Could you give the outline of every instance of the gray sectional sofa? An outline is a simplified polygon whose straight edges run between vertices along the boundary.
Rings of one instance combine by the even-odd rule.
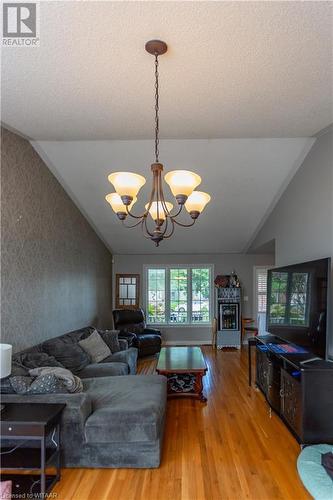
[[[160,463],[166,407],[166,378],[156,375],[136,375],[136,366],[137,348],[126,348],[126,343],[122,343],[122,350],[113,354],[99,363],[89,364],[76,374],[83,380],[83,392],[79,393],[26,395],[12,394],[2,394],[2,402],[65,403],[66,406],[62,414],[61,427],[61,437],[62,463],[64,467],[115,467],[146,468],[158,467]],[[52,355],[51,342],[62,345],[63,349],[90,335],[94,327],[89,327],[51,340],[15,355],[13,359],[22,361],[25,353],[44,352]]]

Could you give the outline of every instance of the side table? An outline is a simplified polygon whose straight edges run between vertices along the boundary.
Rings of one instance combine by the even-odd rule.
[[[21,494],[27,498],[44,498],[51,490],[60,477],[60,416],[66,404],[12,403],[6,403],[0,415],[1,419],[1,481],[12,480],[12,495],[17,499]],[[46,475],[46,466],[56,466],[56,474]],[[15,474],[16,471],[30,470],[30,474]],[[38,473],[33,475],[32,470]]]
[[[248,374],[249,374],[248,378],[248,382],[249,386],[251,386],[252,378],[252,366],[251,353],[251,349],[252,347],[257,345],[258,341],[257,342],[257,337],[249,337],[248,340]]]

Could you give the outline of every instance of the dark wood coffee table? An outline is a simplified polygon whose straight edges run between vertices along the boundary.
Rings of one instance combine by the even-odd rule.
[[[208,401],[203,394],[203,383],[202,379],[207,371],[207,367],[200,347],[165,347],[161,349],[156,370],[158,374],[166,376],[168,380],[168,397],[193,397],[199,399],[203,402]]]

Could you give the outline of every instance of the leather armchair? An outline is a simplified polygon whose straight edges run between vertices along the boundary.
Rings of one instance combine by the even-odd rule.
[[[119,338],[123,338],[128,341],[129,347],[133,346],[138,348],[138,355],[141,357],[154,354],[159,352],[161,348],[161,331],[154,329],[146,328],[144,313],[142,309],[133,310],[125,309],[117,309],[113,311],[114,328],[120,331]]]

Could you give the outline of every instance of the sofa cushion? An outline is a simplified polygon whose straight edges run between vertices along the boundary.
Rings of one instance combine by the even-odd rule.
[[[84,378],[103,377],[123,375],[128,375],[129,371],[129,367],[127,363],[123,362],[105,362],[107,363],[101,362],[103,363],[93,363],[86,366],[80,373],[80,379]]]
[[[101,364],[108,363],[125,363],[128,365],[130,374],[136,374],[137,362],[138,350],[135,348],[129,348],[129,349],[117,352],[113,354],[112,354],[107,358],[102,361]]]
[[[113,353],[121,351],[121,349],[118,337],[119,333],[119,330],[107,330],[103,331],[99,330],[99,333],[104,341],[108,346],[111,351],[111,353]]]
[[[55,357],[63,366],[71,371],[75,374],[77,374],[91,362],[90,356],[77,344],[63,342],[62,337],[55,339],[51,341],[46,342],[43,346],[46,352],[51,355]]]
[[[166,402],[166,378],[158,375],[142,375],[138,376],[122,376],[111,378],[87,379],[83,381],[84,389],[91,397],[93,409],[93,413],[88,417],[85,427],[86,438],[88,443],[97,443],[150,442],[159,439],[162,431]]]
[[[108,357],[111,353],[111,351],[107,344],[104,341],[99,333],[95,330],[90,336],[85,339],[79,341],[78,343],[82,348],[90,357],[92,363],[97,363]]]

